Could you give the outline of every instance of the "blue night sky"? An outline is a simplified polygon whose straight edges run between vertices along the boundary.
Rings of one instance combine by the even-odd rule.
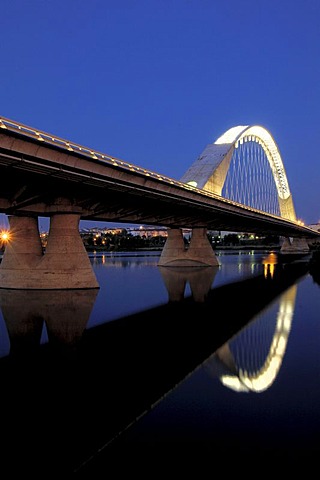
[[[293,198],[297,216],[307,224],[319,222],[320,216],[320,165],[317,142],[320,136],[320,0],[12,0],[11,0],[2,0],[0,18],[1,44],[0,115],[108,154],[178,180],[205,148],[229,128],[238,125],[262,125],[271,133],[280,150]]]

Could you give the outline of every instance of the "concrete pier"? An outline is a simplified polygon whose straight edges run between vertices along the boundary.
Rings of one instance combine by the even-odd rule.
[[[37,218],[13,216],[9,217],[10,231],[10,239],[6,247],[0,267],[0,288],[13,289],[77,289],[100,288],[96,278],[79,232],[80,215],[72,213],[52,214],[50,222],[50,229],[46,251],[43,255],[38,226]]]
[[[204,228],[193,228],[190,244],[188,248],[185,245],[183,237],[182,230],[178,228],[179,229],[168,229],[168,236],[158,264],[160,266],[177,266],[181,267],[200,266],[218,266],[219,264],[211,245],[207,236],[207,230]]]
[[[308,254],[310,251],[310,249],[307,241],[306,238],[294,238],[292,239],[285,237],[280,250],[281,254]]]

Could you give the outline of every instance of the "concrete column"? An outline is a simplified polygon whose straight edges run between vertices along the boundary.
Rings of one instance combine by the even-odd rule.
[[[16,289],[30,288],[30,275],[39,265],[43,257],[42,249],[38,227],[38,223],[37,218],[29,217],[9,216],[10,238],[6,246],[2,261],[0,265],[0,288],[18,288]],[[39,285],[39,281],[36,283]]]
[[[181,266],[185,267],[196,266],[218,266],[219,264],[211,245],[207,236],[207,230],[204,228],[194,228],[192,231],[192,235],[189,248],[186,248],[185,246],[181,229],[172,229],[168,230],[168,237],[159,261],[159,266]]]
[[[185,256],[185,251],[186,249],[183,237],[182,230],[179,228],[168,229],[168,234],[166,242],[162,251],[158,265],[161,266],[170,266],[168,265],[176,266],[180,265],[181,261]]]
[[[0,267],[0,288],[13,289],[82,289],[99,288],[99,286],[86,251],[79,233],[79,225],[80,215],[73,213],[64,213],[62,214],[55,214],[51,217],[50,228],[46,252],[43,256],[38,227],[37,219],[28,217],[10,217],[10,239],[7,245]]]
[[[80,214],[56,214],[51,217],[48,241],[45,254],[38,269],[41,274],[42,280],[42,285],[40,288],[47,289],[77,289],[98,288],[99,286],[79,232],[79,228]]]
[[[280,250],[281,254],[308,254],[310,251],[309,246],[306,239],[304,238],[293,238],[291,241],[289,238],[285,237],[282,245]]]
[[[192,234],[189,248],[188,253],[189,260],[197,263],[202,265],[213,266],[218,266],[219,264],[218,260],[213,250],[209,240],[207,236],[207,228],[196,228],[192,230]]]

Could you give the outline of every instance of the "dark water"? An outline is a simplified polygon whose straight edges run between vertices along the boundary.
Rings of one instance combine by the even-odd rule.
[[[110,471],[146,474],[152,462],[152,473],[146,478],[155,478],[155,471],[168,468],[188,472],[189,465],[224,467],[239,465],[250,468],[258,457],[269,465],[278,460],[302,461],[308,464],[320,453],[320,288],[306,261],[287,262],[268,252],[246,252],[219,254],[220,267],[180,269],[157,267],[158,253],[149,253],[90,256],[100,287],[99,291],[26,291],[0,290],[0,317],[1,339],[0,351],[1,407],[1,457],[3,472],[39,474],[44,478],[68,474],[97,478],[119,478]],[[196,478],[206,478],[203,473]]]

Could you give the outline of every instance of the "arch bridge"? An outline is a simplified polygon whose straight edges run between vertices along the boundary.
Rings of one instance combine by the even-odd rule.
[[[283,251],[308,251],[307,239],[319,238],[319,233],[301,224],[296,218],[291,193],[279,151],[269,132],[258,126],[243,126],[232,128],[207,147],[179,181],[134,165],[111,156],[8,119],[0,117],[0,212],[9,215],[10,235],[0,267],[0,288],[33,289],[99,288],[79,233],[79,219],[110,222],[141,223],[168,227],[168,237],[159,262],[160,266],[211,266],[219,264],[207,237],[207,230],[219,230],[256,233],[260,235],[280,235],[285,237]],[[46,253],[42,251],[38,226],[38,216],[50,217],[50,230]],[[192,236],[189,248],[185,248],[181,228],[192,228]],[[249,192],[248,186],[262,186],[262,191]],[[255,201],[264,198],[266,203],[256,206]],[[271,172],[271,181],[265,173]]]

